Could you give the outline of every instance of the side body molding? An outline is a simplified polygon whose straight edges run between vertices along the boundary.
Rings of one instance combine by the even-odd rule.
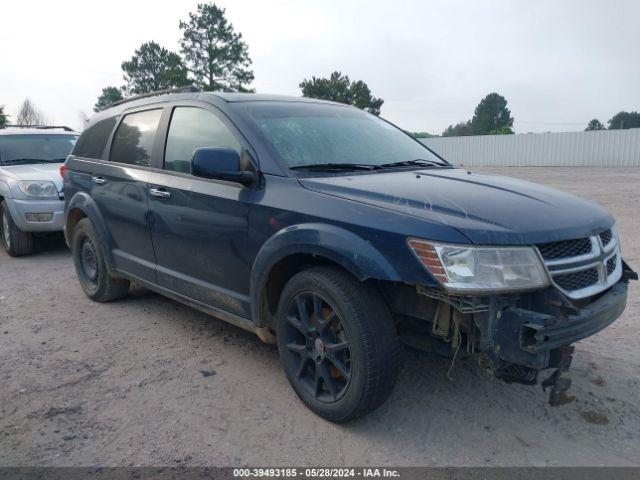
[[[80,210],[90,219],[99,235],[105,242],[107,248],[104,253],[105,257],[105,261],[109,270],[113,270],[114,265],[112,253],[114,243],[103,217],[97,206],[91,196],[85,192],[79,191],[69,200],[65,207],[65,214],[67,218],[65,221],[65,236],[69,245],[71,240],[70,234],[67,230],[69,212],[73,210]]]
[[[319,223],[309,223],[290,226],[279,231],[265,242],[259,251],[254,262],[251,273],[250,291],[252,320],[259,326],[263,326],[263,297],[265,288],[271,269],[280,261],[286,257],[295,254],[308,254],[324,257],[337,263],[349,271],[360,280],[365,280],[370,278],[393,281],[400,281],[400,277],[394,268],[384,256],[370,243],[352,232],[334,225]]]

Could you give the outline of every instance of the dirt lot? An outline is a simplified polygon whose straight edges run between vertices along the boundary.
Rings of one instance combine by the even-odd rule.
[[[333,425],[311,414],[296,398],[279,367],[276,350],[239,329],[137,287],[125,301],[102,305],[89,302],[77,283],[70,255],[61,239],[41,243],[39,254],[15,260],[0,252],[0,465],[406,465],[640,465],[640,286],[632,285],[628,307],[623,317],[602,333],[578,343],[571,373],[575,401],[563,407],[549,408],[541,388],[502,384],[459,366],[452,371],[453,381],[446,379],[447,362],[406,351],[403,371],[391,399],[376,412],[349,425]],[[515,169],[494,170],[508,175],[534,180],[598,201],[610,209],[617,218],[625,259],[640,270],[640,169]]]

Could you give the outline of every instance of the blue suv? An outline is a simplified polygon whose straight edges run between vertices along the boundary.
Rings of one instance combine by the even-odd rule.
[[[132,281],[255,333],[264,341],[277,343],[282,366],[295,392],[312,411],[331,421],[344,422],[377,408],[390,394],[400,366],[400,343],[478,364],[482,370],[506,381],[536,384],[540,370],[554,369],[542,385],[551,388],[550,401],[560,403],[570,381],[561,375],[570,365],[574,342],[595,333],[613,322],[625,309],[628,279],[638,278],[623,261],[614,219],[598,205],[545,187],[504,177],[472,173],[455,167],[392,124],[353,107],[311,99],[244,94],[184,91],[147,95],[123,101],[96,115],[79,139],[67,161],[64,182],[67,238],[82,288],[93,301],[106,302],[124,297]]]

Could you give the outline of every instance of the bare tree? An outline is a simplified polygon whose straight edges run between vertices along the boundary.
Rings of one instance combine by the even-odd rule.
[[[29,98],[26,98],[23,102],[15,118],[15,124],[20,125],[42,125],[46,123],[46,120],[43,112],[37,108]]]
[[[8,115],[4,112],[4,105],[0,105],[0,129],[10,123],[8,118],[10,116]]]

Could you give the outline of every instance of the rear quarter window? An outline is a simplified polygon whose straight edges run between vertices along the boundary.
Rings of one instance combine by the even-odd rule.
[[[78,140],[72,153],[75,156],[96,159],[101,159],[112,131],[116,124],[116,117],[111,117],[99,121],[84,131]]]

